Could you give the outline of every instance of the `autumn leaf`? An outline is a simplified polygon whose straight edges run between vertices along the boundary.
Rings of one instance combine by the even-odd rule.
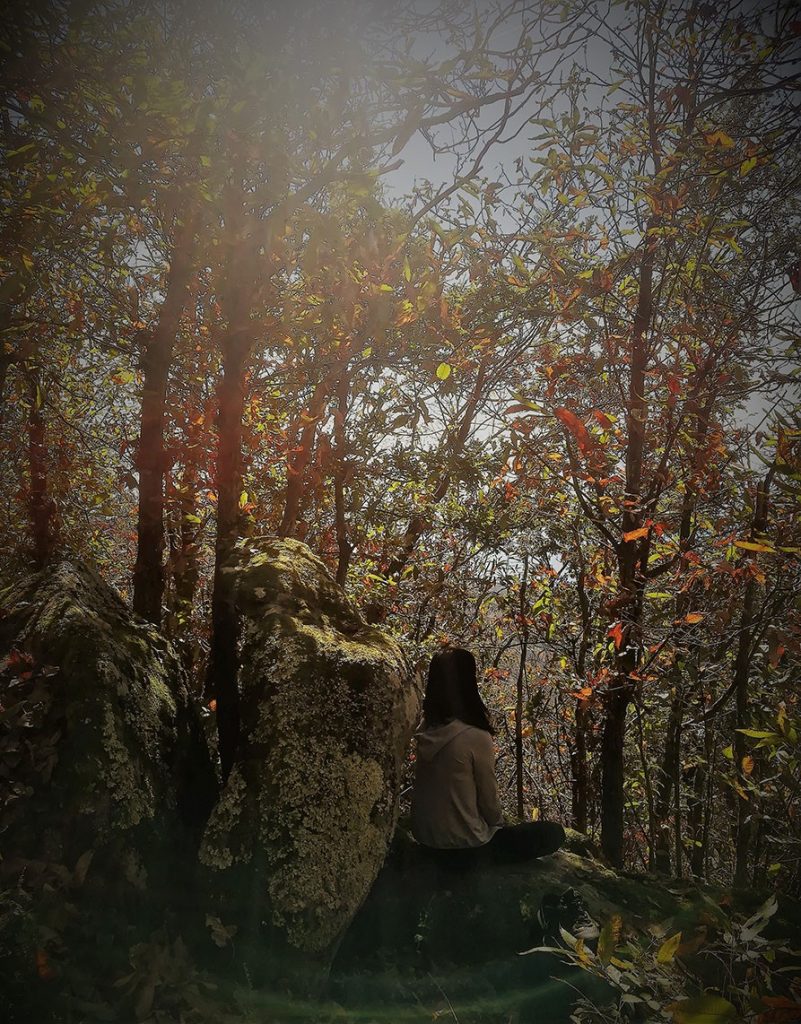
[[[676,951],[681,941],[681,932],[678,932],[663,942],[656,954],[656,959],[658,963],[665,964],[672,962],[675,956]]]
[[[621,622],[618,622],[609,628],[608,635],[614,642],[616,649],[620,649],[623,639],[623,626]]]
[[[598,941],[597,948],[597,954],[600,961],[605,964],[609,963],[620,938],[622,927],[622,919],[620,915],[614,915],[602,928]]]
[[[554,414],[565,426],[568,430],[576,439],[581,451],[585,453],[593,446],[593,441],[583,421],[571,411],[564,407],[559,407],[554,410]]]
[[[691,624],[696,624],[703,620],[704,616],[704,613],[696,612],[688,612],[684,617],[684,622]]]
[[[743,757],[741,766],[744,775],[749,775],[753,772],[754,764],[754,760],[752,756],[748,755]]]
[[[623,540],[626,542],[631,542],[643,538],[649,534],[649,528],[647,526],[623,533]]]
[[[732,148],[734,145],[734,140],[727,133],[720,129],[705,135],[706,142],[710,145],[715,146],[720,146],[723,148]]]
[[[739,548],[750,551],[775,553],[774,547],[768,544],[750,541],[740,540],[735,540],[734,545]]]
[[[436,369],[436,375],[439,380],[444,381],[451,375],[452,369],[450,365],[445,362],[441,362]]]
[[[736,1008],[727,1000],[719,996],[711,995],[704,995],[683,1000],[669,1005],[668,1009],[673,1015],[674,1024],[725,1024],[733,1019],[736,1014]]]

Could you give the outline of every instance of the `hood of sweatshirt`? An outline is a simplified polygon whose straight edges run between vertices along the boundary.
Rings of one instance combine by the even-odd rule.
[[[438,727],[425,729],[415,734],[417,742],[417,759],[425,761],[429,761],[436,757],[455,737],[472,727],[460,720],[455,719]]]

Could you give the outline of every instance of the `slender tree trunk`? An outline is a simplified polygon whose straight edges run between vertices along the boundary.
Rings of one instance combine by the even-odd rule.
[[[671,703],[666,732],[666,740],[661,764],[657,770],[655,779],[654,824],[654,850],[650,870],[666,874],[670,874],[671,866],[669,817],[673,799],[673,792],[680,756],[680,739],[683,721],[682,678],[681,672],[674,668],[672,675],[674,693]]]
[[[192,641],[190,626],[200,572],[199,561],[199,537],[201,529],[198,513],[198,463],[191,453],[185,464],[180,484],[175,492],[176,503],[174,528],[170,532],[171,541],[170,562],[172,573],[174,604],[168,620],[170,624],[170,634],[175,641],[190,680],[195,682],[196,658],[195,645]],[[189,437],[188,452],[196,451]]]
[[[524,690],[529,631],[527,615],[528,563],[528,555],[525,555],[519,605],[521,636],[521,641],[518,672],[516,684],[515,728],[516,786],[517,815],[520,822],[524,821],[524,775],[523,752],[523,724]]]
[[[48,488],[47,448],[40,375],[38,367],[33,366],[28,372],[29,398],[28,445],[30,485],[29,490],[29,509],[32,534],[34,563],[37,569],[43,568],[51,557],[57,542],[53,502]]]
[[[195,247],[195,224],[192,218],[177,227],[165,298],[159,313],[158,322],[149,337],[142,360],[143,384],[137,464],[139,480],[138,537],[136,562],[134,570],[133,610],[160,627],[165,579],[164,562],[164,478],[165,470],[164,433],[166,398],[174,343],[185,304],[187,289],[192,271]]]
[[[338,553],[336,580],[339,585],[344,587],[346,581],[353,548],[348,537],[345,501],[345,480],[347,468],[347,447],[345,426],[348,409],[349,379],[343,372],[338,385],[334,430],[336,451],[335,485],[335,500],[336,534]]]
[[[627,689],[621,692],[607,691],[605,702],[606,712],[601,744],[602,777],[601,782],[601,843],[604,854],[614,866],[623,866],[624,803],[624,747],[626,731],[626,718],[630,697]]]
[[[230,325],[223,347],[223,374],[220,383],[217,427],[218,441],[216,473],[217,507],[217,526],[211,612],[212,628],[210,656],[206,689],[207,698],[215,700],[219,742],[219,750],[223,779],[229,775],[238,746],[240,723],[238,681],[238,616],[236,611],[233,573],[224,571],[232,562],[236,543],[239,537],[240,517],[242,423],[244,407],[244,375],[250,346],[244,334],[243,325]]]
[[[278,529],[279,536],[284,537],[292,536],[296,529],[305,482],[305,471],[310,462],[317,426],[329,400],[332,388],[347,366],[350,356],[350,350],[345,357],[337,361],[316,386],[309,404],[302,417],[303,424],[295,449],[289,459],[287,467],[287,482],[282,519]]]
[[[621,631],[613,680],[603,696],[606,716],[602,740],[601,844],[604,854],[615,867],[623,865],[624,795],[624,759],[627,709],[633,694],[633,675],[639,664],[641,637],[642,600],[644,585],[643,567],[647,564],[648,540],[621,540],[617,546],[621,601]],[[642,520],[641,497],[645,430],[648,411],[645,395],[645,374],[647,363],[647,335],[653,312],[653,275],[656,251],[656,238],[650,232],[662,222],[658,216],[648,221],[640,273],[638,302],[632,329],[630,381],[626,422],[628,438],[626,453],[625,492],[622,526],[623,536],[640,528]]]
[[[579,698],[576,705],[575,718],[574,748],[571,758],[571,765],[573,778],[572,795],[572,816],[573,826],[578,832],[586,833],[588,825],[588,808],[589,790],[587,738],[590,722],[590,715],[587,701]]]
[[[574,721],[574,742],[571,754],[572,792],[572,816],[573,826],[578,832],[586,833],[588,826],[589,777],[588,762],[588,734],[591,727],[591,715],[589,702],[580,696],[576,702]],[[592,636],[592,611],[586,589],[586,567],[578,529],[574,523],[574,537],[579,560],[577,590],[581,615],[581,635],[576,662],[576,672],[580,686],[586,685],[586,662]]]
[[[747,795],[746,775],[743,769],[744,760],[748,753],[746,738],[740,730],[749,727],[750,702],[749,697],[750,662],[755,624],[758,584],[753,575],[749,575],[744,596],[734,674],[735,699],[736,703],[733,747],[735,767],[741,787]],[[749,857],[752,835],[752,824],[755,811],[752,799],[740,794],[737,803],[737,820],[735,836],[735,857],[734,886],[745,888],[749,883]],[[775,469],[773,465],[757,488],[751,533],[751,541],[759,541],[767,528],[769,489]]]

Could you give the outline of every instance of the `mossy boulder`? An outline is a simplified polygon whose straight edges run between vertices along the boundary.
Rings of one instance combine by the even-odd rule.
[[[188,693],[180,660],[158,630],[131,614],[118,594],[90,568],[75,561],[63,561],[0,589],[0,696],[3,712],[0,722],[0,843],[3,853],[0,869],[5,875],[47,864],[85,876],[94,858],[93,874],[104,857],[121,882],[144,888],[149,864],[163,859],[164,844],[176,823],[203,815],[202,806],[214,785],[209,756]]]
[[[262,944],[266,941],[272,960],[285,958],[325,963],[371,886],[381,866],[395,826],[402,766],[419,705],[420,691],[398,644],[383,629],[368,625],[317,557],[300,541],[270,540],[248,543],[236,565],[226,570],[235,574],[236,603],[241,616],[240,677],[242,734],[237,758],[205,833],[199,857],[213,875],[212,889],[238,894],[239,914],[249,915]]]

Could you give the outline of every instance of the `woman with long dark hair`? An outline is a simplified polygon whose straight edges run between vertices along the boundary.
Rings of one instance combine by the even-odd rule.
[[[504,824],[496,780],[492,724],[478,690],[476,662],[469,650],[449,647],[435,654],[430,665],[423,707],[423,728],[417,735],[416,771],[412,797],[412,832],[420,844],[433,850],[450,852],[445,857],[455,863],[474,861],[479,853],[495,861],[509,862],[524,861],[554,852],[564,844],[565,834],[561,825],[553,822],[531,822],[508,826]]]

